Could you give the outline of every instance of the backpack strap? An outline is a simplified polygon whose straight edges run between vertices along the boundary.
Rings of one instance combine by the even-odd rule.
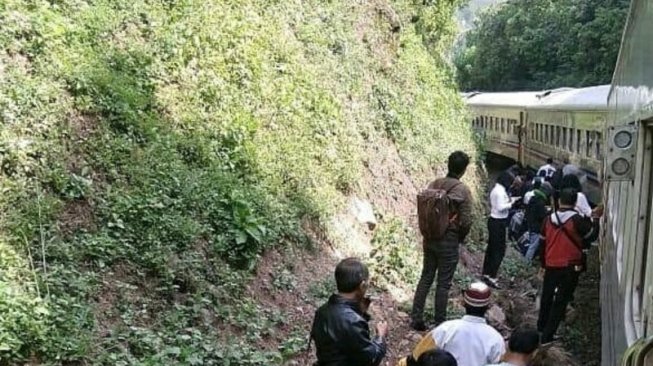
[[[577,242],[577,241],[574,236],[570,233],[562,222],[559,216],[557,211],[554,211],[557,220],[559,225],[553,225],[555,226],[564,233],[565,236],[572,241],[577,248],[582,254],[583,250],[583,246]],[[576,212],[572,217],[572,219],[574,215],[578,215],[577,214]]]

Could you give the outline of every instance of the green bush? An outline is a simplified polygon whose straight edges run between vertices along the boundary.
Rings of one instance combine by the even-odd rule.
[[[125,364],[275,364],[298,349],[292,338],[278,350],[256,348],[279,322],[278,314],[268,314],[244,301],[242,287],[264,249],[306,242],[301,222],[325,223],[343,207],[346,195],[357,189],[367,148],[394,141],[410,173],[420,179],[454,147],[474,151],[474,144],[443,53],[453,34],[452,12],[458,2],[418,4],[405,0],[378,4],[291,0],[271,1],[9,0],[0,3],[0,192],[0,253],[3,264],[0,279],[0,310],[4,314],[0,336],[1,362],[14,363],[29,359],[47,364],[74,363]],[[227,327],[242,328],[242,316],[260,317],[262,322],[233,342],[202,320],[211,314]]]

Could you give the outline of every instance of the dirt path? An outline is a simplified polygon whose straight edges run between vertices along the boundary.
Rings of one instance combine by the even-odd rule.
[[[263,259],[256,282],[258,285],[250,288],[252,295],[256,295],[266,307],[283,309],[288,315],[287,325],[278,335],[280,341],[292,331],[308,336],[315,309],[332,293],[332,272],[337,260],[333,252],[326,248],[313,253],[303,252],[290,257],[296,262],[293,275],[297,284],[293,291],[280,294],[271,283],[278,277],[279,268],[290,268],[281,260],[288,257],[277,253],[269,254]],[[491,322],[506,338],[514,327],[521,325],[535,325],[537,317],[536,297],[539,284],[534,276],[535,269],[525,265],[516,250],[510,249],[502,267],[501,282],[507,286],[502,290],[494,292],[495,307],[489,317]],[[576,294],[576,311],[569,314],[567,327],[564,323],[560,329],[564,345],[576,355],[580,365],[600,365],[600,358],[600,322],[596,283],[598,277],[591,271],[583,278]],[[373,288],[372,293],[374,301],[370,311],[374,320],[387,320],[390,326],[390,333],[388,341],[389,351],[382,365],[395,365],[398,359],[408,354],[423,335],[410,329],[408,315],[410,302],[397,302],[389,292]],[[472,280],[478,272],[483,255],[481,251],[471,252],[465,248],[462,252],[461,262],[451,292],[449,318],[456,318],[462,313],[460,293],[465,284]],[[303,350],[284,364],[290,365],[312,365],[315,361],[314,347],[309,351]],[[432,294],[426,307],[428,312],[432,311]],[[268,346],[274,346],[276,342],[272,341]]]

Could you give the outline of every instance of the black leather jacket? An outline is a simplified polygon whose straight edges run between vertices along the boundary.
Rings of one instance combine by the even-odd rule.
[[[328,302],[319,308],[316,312],[311,332],[311,337],[315,342],[317,350],[318,366],[379,366],[386,352],[386,343],[379,337],[371,340],[368,322],[370,317],[361,311],[357,303],[335,294],[329,298]]]

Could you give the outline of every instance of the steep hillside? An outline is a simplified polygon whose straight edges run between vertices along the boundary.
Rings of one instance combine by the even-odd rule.
[[[299,248],[330,246],[333,258],[352,253],[371,256],[379,283],[401,284],[394,279],[414,281],[416,268],[405,268],[407,258],[414,264],[414,231],[409,227],[415,187],[423,185],[454,148],[476,153],[450,69],[440,57],[449,46],[454,33],[453,14],[458,2],[420,6],[409,0],[338,2],[287,0],[283,1],[9,0],[0,3],[0,258],[0,358],[5,365],[25,361],[32,364],[271,365],[293,357],[305,344],[304,324],[293,324],[285,311],[294,304],[267,305],[254,286],[265,268],[297,259],[315,260]],[[372,200],[380,223],[375,236],[356,226],[349,206],[354,196]],[[279,295],[296,291],[291,268],[275,277],[273,285]],[[307,293],[322,294],[329,285],[304,285]],[[472,170],[466,179],[475,186],[478,179]],[[257,266],[263,252],[271,259]],[[320,268],[307,261],[299,268]],[[380,249],[370,255],[370,244]]]

